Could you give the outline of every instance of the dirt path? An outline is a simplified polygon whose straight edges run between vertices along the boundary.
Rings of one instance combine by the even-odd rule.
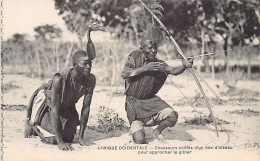
[[[101,133],[90,128],[86,130],[85,137],[87,140],[91,140],[96,144],[91,146],[80,146],[77,142],[78,140],[77,133],[72,146],[76,149],[71,152],[63,152],[58,150],[57,146],[43,144],[38,137],[27,139],[23,137],[25,110],[11,105],[14,104],[26,104],[29,98],[29,93],[33,93],[33,88],[29,88],[30,85],[25,85],[25,82],[34,82],[34,86],[41,84],[40,80],[23,81],[23,77],[6,77],[4,84],[8,84],[12,79],[14,85],[19,86],[5,92],[4,97],[5,109],[2,113],[3,117],[3,161],[30,160],[88,160],[85,158],[93,158],[89,160],[133,160],[145,160],[149,159],[158,160],[171,160],[172,157],[175,160],[189,160],[201,156],[200,160],[219,160],[212,156],[221,157],[225,157],[221,160],[241,160],[246,159],[257,160],[259,157],[260,135],[260,119],[259,92],[254,89],[252,85],[254,83],[258,84],[258,82],[244,82],[250,84],[244,88],[241,84],[238,89],[239,90],[228,92],[224,89],[218,93],[225,92],[225,94],[222,93],[223,103],[218,103],[214,102],[213,96],[209,95],[210,100],[213,105],[213,110],[218,123],[220,134],[218,139],[212,123],[204,125],[202,124],[209,120],[207,108],[200,104],[201,99],[196,107],[202,117],[200,120],[196,111],[185,102],[181,95],[174,87],[167,85],[160,91],[159,96],[168,102],[179,114],[179,120],[175,127],[164,130],[163,134],[168,141],[165,143],[161,143],[154,139],[152,135],[153,127],[145,129],[148,144],[140,146],[149,150],[131,149],[136,146],[133,142],[127,130],[118,130],[107,133]],[[97,125],[97,120],[98,108],[101,106],[108,106],[124,120],[127,127],[128,125],[124,108],[124,101],[125,97],[122,94],[122,88],[98,87],[95,90],[91,110],[91,116],[88,123],[89,127]],[[180,89],[187,94],[187,97],[192,99],[196,93],[196,89],[186,88],[184,86]],[[80,100],[76,108],[80,111]],[[163,152],[167,152],[172,154],[163,154]],[[111,150],[116,147],[118,150]],[[104,147],[110,149],[104,150]],[[177,79],[176,82],[182,81]],[[141,153],[149,153],[146,155]],[[188,84],[191,82],[184,82]],[[240,93],[242,89],[245,90]],[[114,94],[110,91],[114,91]]]

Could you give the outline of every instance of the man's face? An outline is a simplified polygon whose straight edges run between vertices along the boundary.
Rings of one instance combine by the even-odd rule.
[[[156,55],[158,50],[157,47],[156,43],[153,43],[152,41],[148,41],[142,46],[142,50],[146,58],[150,60],[151,61],[156,60]]]
[[[88,60],[81,60],[77,62],[76,67],[77,71],[82,74],[87,76],[88,75],[90,74],[92,65],[92,62]]]

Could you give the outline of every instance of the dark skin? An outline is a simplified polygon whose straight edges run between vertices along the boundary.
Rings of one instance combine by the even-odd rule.
[[[92,98],[92,94],[87,94],[89,95],[85,95],[83,103],[83,107],[81,113],[80,125],[79,138],[79,144],[84,146],[89,145],[93,144],[92,143],[88,141],[85,141],[83,137],[84,137],[84,132],[88,121],[90,110],[90,105]]]
[[[61,83],[61,79],[59,78],[54,77],[52,90],[54,94],[53,97],[53,106],[55,110],[53,110],[52,121],[54,126],[53,126],[59,149],[67,151],[68,150],[73,150],[73,149],[70,144],[66,143],[62,140],[61,133],[61,125],[58,118],[59,118],[60,104],[61,97],[60,96],[62,84]],[[83,106],[81,112],[80,123],[79,140],[79,144],[82,145],[90,145],[91,143],[83,139],[86,126],[88,121],[90,110],[90,106],[93,94],[85,94],[83,102]],[[75,84],[79,87],[84,83],[83,80],[84,77],[89,75],[91,71],[92,64],[91,61],[84,60],[80,60],[74,64],[72,77],[75,81]],[[100,30],[103,31],[105,30],[101,27],[94,24],[89,28],[88,37],[87,51],[93,53],[91,54],[95,56],[95,48],[90,37],[90,32],[92,31],[96,31]]]
[[[90,145],[91,143],[87,141],[84,140],[83,135],[84,137],[84,132],[88,121],[90,109],[90,106],[92,98],[92,94],[86,94],[84,97],[82,110],[81,111],[80,123],[79,140],[79,144],[82,145]],[[91,69],[92,65],[91,62],[85,61],[79,61],[76,66],[77,71],[80,71],[78,72],[83,74],[81,75],[86,75],[86,76],[90,74]]]
[[[161,70],[165,72],[165,74],[171,74],[176,76],[182,73],[188,68],[192,67],[193,63],[193,59],[188,59],[188,63],[184,60],[182,60],[183,65],[181,66],[176,67],[172,67],[163,62],[150,62],[146,64],[145,64],[141,67],[134,69],[124,69],[121,75],[124,79],[126,79],[139,75],[144,72],[149,71],[156,71]],[[178,114],[174,112],[172,112],[169,116],[169,117],[162,121],[157,127],[154,131],[153,134],[156,139],[160,141],[164,141],[164,139],[161,134],[161,133],[165,128],[169,127],[173,127],[176,123],[178,118]],[[156,55],[158,50],[156,44],[151,42],[151,40],[146,40],[142,46],[141,47],[141,51],[148,60],[152,61],[156,60]],[[133,138],[136,144],[145,144],[146,142],[144,130],[140,130],[134,133],[133,134]]]
[[[56,143],[57,143],[58,149],[66,151],[70,151],[74,150],[70,143],[65,143],[62,137],[62,126],[59,117],[63,107],[61,105],[61,97],[62,81],[60,76],[56,75],[53,79],[53,82],[51,92],[52,93],[51,98],[52,102],[51,107],[52,105],[51,116],[51,120],[53,127],[55,137],[51,137],[48,139],[53,140],[55,140],[51,142]],[[79,140],[79,144],[82,145],[90,145],[90,142],[84,140],[84,134],[86,126],[88,121],[90,109],[90,106],[93,94],[86,93],[84,96],[83,104],[81,112],[80,123]],[[77,86],[76,88],[79,88],[84,82],[84,77],[85,77],[89,75],[91,70],[91,66],[92,66],[90,61],[81,60],[74,65],[73,69],[72,76]],[[30,134],[26,135],[26,134],[28,130],[32,131],[32,128],[27,127],[25,132],[25,137],[27,138],[31,136]],[[37,131],[35,131],[37,135],[42,139],[46,140],[48,138],[44,138],[41,133],[37,133]],[[24,124],[27,126],[32,126],[28,123]]]
[[[56,137],[58,148],[62,150],[69,151],[73,150],[73,148],[69,143],[65,143],[63,140],[61,133],[62,133],[62,127],[61,123],[59,119],[60,114],[59,114],[62,109],[61,104],[61,96],[62,82],[60,77],[59,76],[55,76],[53,80],[53,83],[51,91],[52,91],[52,105],[53,109],[51,113],[52,116],[51,119],[53,125],[54,133]],[[83,140],[84,133],[87,123],[89,117],[90,107],[92,96],[92,94],[85,94],[83,102],[83,106],[81,112],[80,126],[79,137],[79,144],[82,145],[89,145],[89,143]],[[91,70],[91,61],[81,60],[74,65],[73,72],[72,76],[75,81],[75,85],[76,83],[79,87],[80,86],[84,83],[83,80],[84,77],[89,75]]]

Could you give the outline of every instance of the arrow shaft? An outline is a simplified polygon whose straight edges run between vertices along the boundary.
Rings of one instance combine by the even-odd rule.
[[[214,52],[209,52],[211,53],[197,55],[188,57],[189,58],[193,58],[203,56],[215,55],[216,54],[227,51],[230,51],[231,49],[227,50],[226,50]]]
[[[205,54],[196,55],[187,57],[188,58],[194,58],[204,56],[214,55],[221,52],[230,51],[231,49],[230,50],[226,50],[215,52],[213,52]],[[181,59],[172,59],[175,60],[183,60]]]
[[[217,53],[208,53],[206,54],[196,55],[188,57],[186,58],[194,58],[204,56],[215,55]]]

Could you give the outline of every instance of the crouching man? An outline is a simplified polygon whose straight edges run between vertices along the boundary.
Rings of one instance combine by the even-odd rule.
[[[96,25],[89,26],[88,37],[87,52],[80,50],[74,53],[72,58],[73,66],[72,68],[56,73],[50,81],[46,84],[44,84],[35,91],[30,100],[27,110],[27,114],[25,122],[25,137],[27,138],[33,135],[38,135],[44,143],[52,144],[56,144],[60,150],[68,151],[73,150],[73,148],[70,143],[73,141],[78,125],[80,125],[79,138],[79,145],[89,145],[89,142],[83,139],[85,129],[88,121],[92,97],[96,82],[95,76],[91,73],[92,61],[95,57],[96,54],[94,45],[91,40],[90,35],[90,31],[102,30],[104,29]],[[75,105],[82,96],[84,96],[83,105],[81,112],[80,121],[79,120],[79,116],[76,110]]]

